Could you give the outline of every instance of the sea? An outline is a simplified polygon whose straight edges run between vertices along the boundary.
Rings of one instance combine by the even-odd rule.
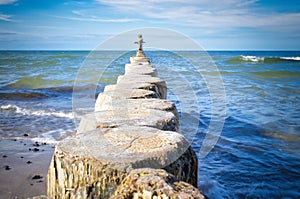
[[[191,138],[191,144],[198,156],[199,166],[198,187],[210,198],[300,198],[300,51],[208,51],[202,60],[203,53],[192,51],[179,52],[159,51],[145,51],[153,66],[157,68],[159,77],[165,80],[169,88],[168,99],[175,103],[180,113],[183,126],[196,125],[196,131]],[[97,95],[102,92],[105,86],[116,82],[118,76],[124,74],[124,65],[129,63],[129,58],[136,52],[102,51],[92,53],[88,51],[0,51],[0,140],[20,140],[24,139],[55,144],[66,137],[74,134],[81,116],[92,111]],[[215,142],[205,156],[201,156],[199,152],[208,133],[213,130],[213,120],[217,120],[220,128],[215,131]],[[189,135],[188,129],[184,131],[184,135]],[[194,119],[189,120],[188,114]]]

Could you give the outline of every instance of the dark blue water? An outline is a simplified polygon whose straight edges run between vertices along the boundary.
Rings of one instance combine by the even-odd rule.
[[[147,52],[154,66],[159,67],[159,76],[170,81],[175,77],[179,82],[167,82],[170,87],[169,98],[176,103],[178,108],[181,112],[188,111],[198,108],[201,113],[197,119],[199,125],[192,145],[196,152],[199,152],[213,116],[211,94],[207,83],[220,75],[226,94],[226,112],[224,126],[217,143],[209,154],[205,157],[199,157],[199,187],[211,198],[300,198],[300,52],[237,51],[221,52],[208,52],[218,69],[212,68],[212,63],[200,57],[197,52]],[[118,75],[124,74],[124,64],[129,63],[129,56],[134,53],[106,52],[99,52],[99,55],[90,56],[88,51],[1,51],[0,56],[0,133],[1,139],[24,139],[24,134],[29,134],[30,139],[55,143],[76,130],[72,109],[73,87],[75,83],[79,100],[89,99],[93,101],[99,92],[108,84],[114,84]],[[191,96],[179,96],[175,91],[179,90],[184,80],[196,97],[197,103],[185,108],[183,101],[190,100]],[[200,72],[194,70],[193,65],[186,58],[202,62]],[[89,112],[93,105],[86,103],[86,107],[77,107]],[[111,60],[117,56],[123,55],[117,59]],[[104,72],[100,78],[99,71]]]

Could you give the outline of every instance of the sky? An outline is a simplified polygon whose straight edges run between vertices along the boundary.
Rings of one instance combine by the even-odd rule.
[[[91,50],[107,39],[124,32],[140,28],[151,27],[174,30],[189,37],[200,45],[204,50],[300,50],[300,0],[294,0],[141,0],[52,0],[0,0],[0,50]]]

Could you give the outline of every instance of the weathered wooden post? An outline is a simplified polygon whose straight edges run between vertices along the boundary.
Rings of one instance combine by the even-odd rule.
[[[76,136],[65,139],[57,145],[48,173],[48,182],[47,186],[48,194],[51,198],[125,198],[123,187],[118,187],[128,174],[136,169],[148,168],[152,169],[162,169],[171,174],[162,174],[172,176],[179,180],[189,183],[197,187],[198,168],[197,157],[187,141],[180,132],[180,126],[178,113],[174,104],[166,99],[167,87],[164,81],[158,78],[156,69],[151,66],[150,61],[144,54],[142,46],[143,42],[141,34],[137,43],[139,48],[135,56],[130,58],[130,63],[125,66],[125,74],[119,77],[115,85],[107,86],[97,99],[95,106],[95,112],[84,116],[79,126]],[[141,198],[151,198],[155,196],[155,190],[146,192],[146,197],[141,194]],[[174,194],[169,196],[175,196],[185,191],[177,192],[173,190]],[[162,191],[161,195],[167,196],[167,192]],[[121,186],[128,186],[124,182]],[[195,193],[202,197],[201,193]]]

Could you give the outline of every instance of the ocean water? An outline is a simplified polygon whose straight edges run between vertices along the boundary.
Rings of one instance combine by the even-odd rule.
[[[149,51],[145,54],[151,59],[153,66],[157,67],[160,77],[166,80],[169,88],[168,98],[176,103],[178,109],[181,113],[183,125],[189,125],[190,120],[197,125],[196,132],[193,136],[192,146],[198,154],[214,115],[211,91],[208,87],[210,81],[213,85],[216,76],[221,78],[225,93],[225,105],[226,112],[223,128],[216,144],[211,152],[205,157],[199,157],[199,188],[211,198],[300,198],[300,52],[294,51],[216,51],[208,52],[211,60],[196,52],[179,52]],[[129,58],[135,52],[98,52],[91,56],[88,51],[0,51],[0,139],[31,139],[35,141],[54,143],[75,132],[81,114],[91,111],[97,94],[102,91],[105,85],[115,83],[117,76],[124,74],[124,64],[129,63]],[[199,71],[193,65],[198,62],[202,62]],[[194,110],[199,110],[200,114],[195,118]],[[184,112],[190,115],[194,119],[188,120]],[[183,103],[194,99],[195,103]],[[77,112],[73,116],[74,106]],[[76,90],[75,96],[73,92],[74,86]],[[193,64],[188,61],[195,60]],[[212,67],[213,63],[217,68]]]

